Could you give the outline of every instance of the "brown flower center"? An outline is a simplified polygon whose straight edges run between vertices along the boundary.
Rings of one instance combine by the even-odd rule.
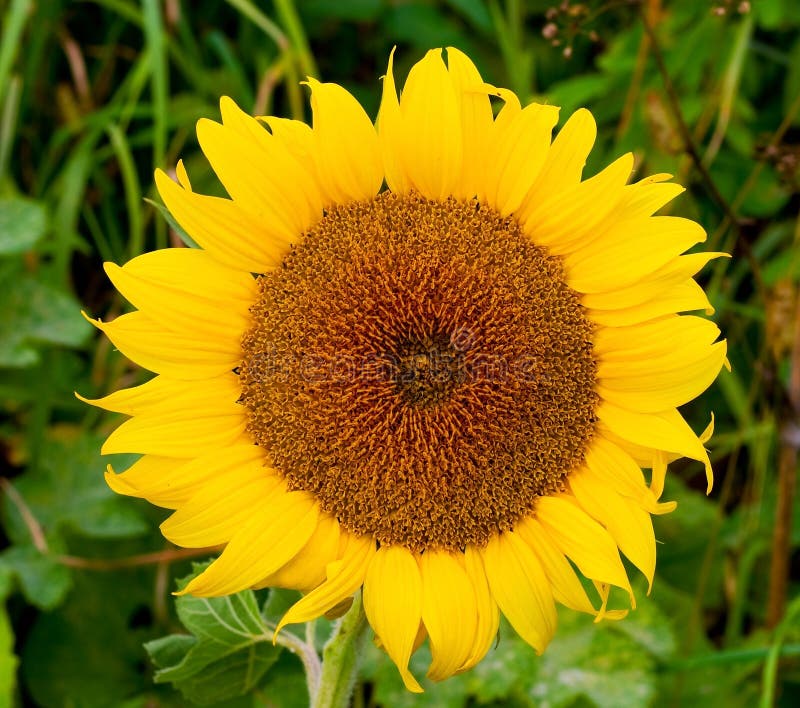
[[[287,256],[282,267],[259,277],[261,297],[251,309],[253,325],[243,338],[242,401],[248,410],[250,434],[293,489],[307,490],[352,533],[373,535],[383,544],[401,544],[415,551],[431,548],[462,549],[468,544],[482,545],[533,509],[537,497],[562,489],[565,476],[582,462],[596,421],[595,364],[592,347],[593,330],[574,291],[566,285],[561,261],[527,239],[513,218],[505,218],[475,201],[436,201],[384,192],[370,202],[333,207]]]

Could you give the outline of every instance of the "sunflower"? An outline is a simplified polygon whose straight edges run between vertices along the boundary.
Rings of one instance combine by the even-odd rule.
[[[344,87],[309,79],[313,124],[272,117],[251,118],[226,97],[221,100],[222,122],[198,121],[197,139],[230,199],[196,194],[181,162],[175,181],[159,170],[154,179],[168,210],[199,247],[163,249],[105,269],[114,285],[137,309],[110,322],[93,321],[123,354],[157,375],[145,384],[89,402],[132,417],[110,434],[102,453],[141,453],[127,472],[106,474],[112,489],[175,511],[161,526],[165,538],[183,547],[225,546],[219,558],[182,590],[197,596],[219,596],[255,587],[289,587],[305,593],[279,624],[307,622],[346,602],[360,588],[368,621],[410,690],[422,690],[407,666],[412,653],[427,637],[433,658],[427,676],[437,681],[476,665],[495,641],[500,612],[537,653],[544,651],[556,628],[556,602],[599,618],[622,614],[606,607],[612,585],[634,598],[620,551],[652,584],[656,555],[651,515],[672,511],[674,502],[660,502],[667,462],[682,455],[704,463],[710,489],[713,475],[704,443],[711,429],[698,438],[676,409],[708,388],[726,361],[726,345],[712,321],[686,312],[713,309],[693,277],[717,252],[680,255],[706,237],[691,219],[653,214],[684,190],[661,174],[627,185],[635,161],[629,153],[585,181],[582,169],[597,132],[590,112],[577,110],[552,139],[559,111],[552,105],[522,105],[512,92],[486,84],[463,52],[431,50],[411,69],[398,100],[390,57],[376,124]]]

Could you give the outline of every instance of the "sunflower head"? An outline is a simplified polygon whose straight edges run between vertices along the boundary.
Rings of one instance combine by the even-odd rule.
[[[398,98],[390,58],[376,124],[344,88],[309,78],[313,123],[247,116],[227,97],[221,100],[222,123],[202,119],[196,127],[200,145],[230,198],[196,194],[180,162],[176,182],[159,170],[155,180],[167,208],[200,248],[159,250],[106,269],[115,286],[137,309],[110,322],[94,322],[126,356],[157,375],[142,385],[90,402],[132,416],[110,435],[102,452],[142,454],[126,472],[106,474],[112,489],[175,510],[161,527],[168,540],[186,547],[225,546],[218,559],[182,591],[202,596],[223,595],[251,587],[286,586],[305,592],[280,623],[304,622],[327,612],[362,588],[367,619],[411,691],[421,689],[407,667],[411,653],[427,635],[433,656],[428,676],[437,681],[479,663],[495,640],[500,612],[537,652],[543,652],[556,628],[556,602],[597,617],[621,615],[606,608],[611,585],[633,594],[620,552],[652,583],[656,551],[651,516],[675,507],[660,500],[667,462],[682,455],[704,463],[710,488],[711,468],[703,443],[676,409],[706,389],[725,362],[726,346],[713,322],[684,312],[712,309],[693,277],[716,253],[681,254],[705,238],[703,228],[689,219],[653,215],[683,190],[661,174],[628,185],[634,158],[626,154],[590,179],[581,175],[597,131],[591,113],[581,108],[552,136],[559,109],[534,103],[523,107],[514,93],[486,84],[463,52],[433,50],[412,68]]]

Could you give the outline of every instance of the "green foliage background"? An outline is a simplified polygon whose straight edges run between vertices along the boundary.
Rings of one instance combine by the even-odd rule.
[[[203,116],[218,118],[218,96],[228,94],[247,110],[308,119],[301,79],[308,73],[346,85],[374,116],[389,50],[396,44],[398,78],[431,46],[456,45],[472,55],[488,81],[563,107],[562,118],[585,105],[598,117],[599,139],[586,172],[591,173],[625,150],[636,152],[639,175],[668,171],[689,188],[672,211],[699,220],[710,232],[706,248],[734,254],[711,265],[703,277],[730,345],[732,369],[685,412],[698,431],[715,411],[717,432],[710,445],[718,482],[710,498],[703,495],[702,471],[696,463],[675,463],[665,497],[679,501],[676,513],[656,520],[660,562],[653,593],[623,622],[601,624],[564,612],[553,646],[539,659],[505,626],[497,647],[477,669],[414,696],[403,691],[395,670],[376,648],[369,646],[355,699],[358,706],[496,706],[797,705],[800,700],[800,510],[790,491],[796,471],[797,413],[791,408],[792,338],[800,276],[799,178],[800,127],[800,7],[796,0],[597,2],[555,4],[546,0],[277,0],[273,2],[152,0],[8,0],[0,5],[0,467],[2,477],[0,577],[0,706],[179,706],[193,699],[228,706],[303,706],[307,701],[301,663],[292,653],[271,646],[269,626],[292,598],[285,593],[247,592],[231,600],[172,599],[176,580],[192,572],[187,554],[168,547],[156,529],[166,512],[110,493],[101,476],[107,462],[123,468],[127,460],[99,457],[101,440],[120,420],[82,405],[71,392],[97,396],[146,378],[92,332],[79,310],[110,319],[126,307],[103,276],[102,261],[119,262],[176,240],[153,205],[152,169],[184,158],[200,192],[220,190],[194,142],[194,121]],[[788,535],[788,577],[771,582],[775,526]],[[783,614],[768,614],[777,588],[787,592]],[[322,620],[314,637],[297,637],[322,646],[331,625]],[[656,45],[643,29],[643,14],[654,28]],[[425,662],[424,649],[414,660],[418,675]]]

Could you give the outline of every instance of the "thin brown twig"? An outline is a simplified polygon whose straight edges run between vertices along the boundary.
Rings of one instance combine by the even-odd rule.
[[[703,158],[681,110],[679,97],[671,78],[655,31],[646,13],[640,6],[640,15],[644,29],[650,41],[651,49],[664,85],[670,110],[684,144],[684,148],[707,191],[723,212],[725,224],[736,228],[738,233],[749,222],[736,214],[735,209],[721,193],[713,179]],[[741,238],[738,244],[750,266],[757,291],[762,296],[762,300],[766,300],[767,290],[763,280],[758,262],[747,239]]]
[[[794,336],[790,361],[790,377],[785,408],[785,418],[779,429],[779,444],[776,516],[773,536],[767,611],[767,627],[774,628],[779,624],[785,612],[789,574],[789,560],[791,545],[792,514],[796,485],[798,454],[800,447],[800,295],[798,295],[794,323]]]
[[[649,37],[645,34],[641,38],[637,52],[636,63],[615,134],[615,142],[619,143],[626,133],[630,124],[636,104],[640,94],[650,49]],[[642,13],[649,13],[649,17],[657,17],[660,11],[660,0],[650,0],[642,4]]]
[[[765,156],[769,154],[771,149],[777,147],[782,141],[785,134],[792,125],[800,110],[800,92],[786,112],[782,121],[770,139],[762,153]],[[732,202],[732,208],[734,212],[739,208],[755,184],[766,163],[766,158],[762,157],[755,165]],[[727,216],[725,218],[712,235],[709,241],[709,245],[712,249],[717,247],[717,243],[720,237],[725,233],[732,223]]]
[[[19,513],[29,532],[34,545],[38,551],[58,563],[68,567],[90,570],[105,571],[142,566],[168,563],[180,560],[210,555],[219,551],[219,547],[209,547],[184,549],[178,548],[112,559],[88,558],[70,555],[51,555],[43,528],[30,509],[22,496],[7,478],[0,478],[0,488],[8,497]]]
[[[209,555],[218,552],[220,548],[212,547],[202,547],[204,548],[170,549],[119,558],[106,559],[96,558],[88,558],[69,555],[60,555],[52,557],[55,561],[68,567],[99,571],[109,571],[113,570],[166,563]]]
[[[719,190],[702,159],[701,155],[681,110],[679,97],[669,74],[663,54],[656,33],[647,16],[646,11],[642,10],[640,15],[644,29],[649,39],[651,49],[664,85],[670,108],[687,152],[710,195],[734,225],[741,225],[741,220],[734,212],[731,206]]]
[[[73,79],[73,83],[80,102],[81,108],[87,112],[91,110],[93,102],[92,97],[85,60],[79,44],[75,40],[63,26],[59,32],[59,38],[63,50],[68,62]]]
[[[7,478],[0,478],[0,487],[17,509],[30,534],[35,547],[43,554],[49,554],[49,547],[42,527],[31,511],[23,498],[12,484]]]

